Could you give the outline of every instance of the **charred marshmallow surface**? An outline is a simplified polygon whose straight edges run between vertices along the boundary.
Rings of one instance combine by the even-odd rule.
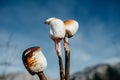
[[[22,58],[23,58],[23,62],[27,70],[32,74],[34,74],[42,71],[47,67],[47,63],[46,59],[41,50],[40,47],[34,47],[30,48],[25,51],[24,52]]]

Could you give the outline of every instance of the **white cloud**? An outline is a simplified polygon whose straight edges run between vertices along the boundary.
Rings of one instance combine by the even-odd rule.
[[[79,63],[88,61],[89,60],[93,57],[92,56],[88,54],[85,50],[79,49],[75,49],[71,51],[71,56],[72,60],[76,62],[77,61],[79,61]]]
[[[119,62],[120,62],[120,58],[118,57],[112,57],[114,58],[109,58],[101,62],[102,63],[108,63],[113,65]]]

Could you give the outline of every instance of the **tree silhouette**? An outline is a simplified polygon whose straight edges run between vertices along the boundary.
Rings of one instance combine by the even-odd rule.
[[[93,80],[102,80],[98,74],[97,72],[96,72],[93,77]]]
[[[107,73],[109,77],[109,80],[120,80],[120,75],[116,69],[111,67],[110,65],[107,69]]]

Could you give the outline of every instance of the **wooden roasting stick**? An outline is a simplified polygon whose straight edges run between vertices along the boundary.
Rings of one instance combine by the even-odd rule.
[[[64,44],[65,56],[65,80],[70,80],[70,52],[69,43],[68,36],[67,33],[64,39]]]
[[[38,76],[40,80],[47,80],[46,76],[44,74],[42,70],[41,72],[37,73]]]

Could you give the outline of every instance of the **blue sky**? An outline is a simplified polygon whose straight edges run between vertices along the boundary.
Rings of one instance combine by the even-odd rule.
[[[106,62],[112,63],[118,61],[120,61],[120,29],[120,1],[118,0],[100,0],[102,1],[94,0],[41,0],[0,0],[0,52],[1,50],[0,57],[0,71],[2,72],[6,71],[4,72],[26,71],[22,63],[22,54],[24,50],[30,47],[35,46],[39,46],[43,49],[42,50],[48,61],[48,67],[45,71],[45,73],[49,76],[59,76],[58,65],[58,60],[54,49],[54,45],[53,41],[49,38],[49,27],[43,23],[45,20],[50,17],[57,17],[63,20],[70,19],[74,19],[78,21],[80,25],[80,27],[76,35],[69,40],[70,41],[71,55],[71,74],[72,74],[77,71],[83,70],[85,67],[94,65],[99,63]],[[12,64],[5,67],[3,64],[3,62],[9,63],[13,63]],[[64,49],[62,47],[63,54],[64,50]],[[64,58],[64,53],[62,57]]]

